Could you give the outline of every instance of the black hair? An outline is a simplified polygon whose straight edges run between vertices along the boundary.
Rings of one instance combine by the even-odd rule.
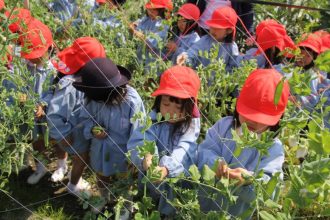
[[[309,54],[312,54],[313,59],[311,63],[303,67],[304,70],[308,70],[314,67],[315,63],[314,65],[314,60],[317,58],[318,54],[313,50],[307,47],[305,47],[301,46],[300,48],[307,51]]]
[[[199,27],[197,22],[193,20],[191,20],[184,18],[185,17],[179,16],[182,17],[184,19],[185,19],[186,23],[186,27],[182,34],[185,35],[187,35],[191,33],[195,32],[199,33]],[[176,30],[178,30],[178,34],[177,35],[181,34],[179,33],[179,29]]]
[[[126,0],[113,0],[113,2],[116,6],[120,6],[124,4],[125,4]]]
[[[158,8],[155,10],[158,10],[158,16],[162,18],[162,19],[166,19],[166,14],[167,10],[163,8]],[[147,17],[148,15],[147,10],[146,12]]]
[[[275,49],[271,48],[266,49],[265,52],[267,58],[268,58],[272,65],[276,65],[282,63],[283,59],[283,57],[284,56],[280,55],[280,51],[276,46]],[[271,67],[270,63],[266,60],[265,69],[270,69]]]
[[[57,85],[59,83],[60,79],[64,77],[66,75],[60,72],[58,70],[57,73],[53,80],[52,84],[55,85]]]
[[[99,101],[103,102],[108,105],[118,105],[122,103],[126,96],[127,92],[127,84],[121,86],[113,88],[106,88],[98,89],[94,88],[85,92],[85,96],[87,100],[87,102],[90,102],[91,100],[95,101]]]
[[[180,136],[188,130],[192,120],[192,116],[195,104],[193,100],[193,98],[181,99],[176,97],[170,96],[169,97],[170,102],[174,102],[178,104],[181,104],[181,111],[185,111],[186,115],[185,120],[176,122],[171,136],[178,135]],[[151,108],[158,113],[159,111],[160,113],[160,107],[162,95],[160,95],[156,97],[153,107]],[[164,119],[165,118],[161,119],[164,120]]]
[[[241,124],[239,120],[239,114],[236,108],[235,109],[233,117],[233,123],[232,125],[234,129],[238,128],[242,125]],[[278,123],[272,126],[269,126],[269,131],[274,132],[274,138],[279,134],[280,126],[280,122],[278,122]]]
[[[234,30],[233,32],[229,34],[225,37],[223,42],[226,43],[233,43],[234,39]]]

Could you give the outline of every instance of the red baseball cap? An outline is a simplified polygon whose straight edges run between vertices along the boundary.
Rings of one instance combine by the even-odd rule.
[[[200,86],[200,80],[196,72],[192,69],[188,67],[184,66],[180,66],[176,65],[166,70],[161,76],[160,80],[160,84],[158,88],[151,96],[165,95],[169,95],[175,97],[184,99],[193,97],[197,102],[198,93]]]
[[[178,11],[178,13],[177,14],[182,16],[184,18],[190,20],[198,21],[200,17],[200,12],[199,8],[195,5],[191,3],[186,3],[188,4],[183,4]]]
[[[248,77],[245,82],[239,96],[237,100],[237,112],[241,115],[250,120],[256,122],[271,126],[277,124],[284,112],[288,101],[289,91],[289,86],[286,80],[284,83],[282,93],[280,97],[279,101],[277,105],[274,104],[275,93],[277,86],[283,77],[281,74],[274,69],[257,69],[252,72]]]
[[[280,28],[280,27],[284,29],[285,31],[285,27],[281,24],[276,21],[277,20],[271,19],[267,19],[262,21],[257,25],[256,30],[256,36],[258,36],[265,27],[274,26]]]
[[[235,37],[236,29],[236,25],[238,18],[238,17],[234,9],[230,7],[219,7],[221,8],[217,8],[213,13],[211,19],[206,21],[205,24],[210,27],[217,28],[230,28],[233,30],[233,34]]]
[[[15,8],[12,13],[10,11],[6,11],[5,14],[9,19],[9,26],[8,26],[11,32],[15,33],[18,32],[22,32],[27,31],[28,25],[32,20],[33,18],[29,10],[22,8]]]
[[[60,61],[52,60],[52,62],[55,68],[62,73],[67,75],[74,74],[80,69],[88,62],[92,59],[97,58],[105,58],[106,56],[105,50],[103,46],[97,39],[90,37],[82,37],[75,40],[71,46],[66,48],[60,52],[57,56]]]
[[[42,57],[48,50],[51,45],[53,44],[53,40],[51,31],[47,26],[37,19],[33,18],[27,25],[26,32],[25,29],[21,35],[20,34],[19,41],[22,47],[21,56],[26,59],[33,59]]]
[[[145,7],[148,9],[158,9],[162,8],[166,9],[170,11],[173,10],[173,4],[171,0],[150,0],[149,2],[145,4]]]
[[[0,10],[4,8],[5,6],[4,0],[0,0]]]
[[[325,52],[325,51],[330,49],[330,33],[327,33],[329,32],[322,30],[320,30],[313,33],[319,36],[320,36],[322,43],[321,49],[320,51],[321,53]]]
[[[322,41],[320,37],[316,34],[310,34],[303,36],[303,40],[300,42],[299,42],[297,46],[300,47],[304,47],[308,48],[312,50],[318,54],[320,54],[322,46]]]
[[[257,55],[261,53],[261,49],[264,51],[274,46],[278,48],[281,52],[282,51],[286,48],[290,48],[295,49],[295,45],[291,38],[286,34],[286,30],[283,28],[279,26],[271,26],[271,25],[263,28],[257,36],[257,42],[260,47],[256,52],[255,55]],[[286,56],[291,57],[291,55],[290,54],[286,54]]]

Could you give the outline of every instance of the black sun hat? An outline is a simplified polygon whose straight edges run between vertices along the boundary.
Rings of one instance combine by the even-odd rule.
[[[87,63],[79,70],[75,76],[75,81],[72,85],[78,90],[84,92],[89,92],[99,90],[111,90],[114,88],[127,84],[131,78],[131,72],[124,67],[115,65],[111,59],[107,58],[96,58],[91,60]]]

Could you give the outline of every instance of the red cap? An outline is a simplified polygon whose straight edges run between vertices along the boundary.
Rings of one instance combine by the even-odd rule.
[[[10,11],[6,11],[5,14],[9,19],[9,23],[10,23],[8,27],[9,27],[10,31],[14,33],[19,32],[23,32],[27,31],[27,27],[30,22],[31,22],[33,18],[29,10],[22,8],[15,8],[12,13]]]
[[[295,49],[295,45],[291,38],[286,34],[286,30],[283,28],[277,25],[275,26],[271,26],[271,25],[263,28],[257,36],[257,42],[258,44],[261,48],[257,50],[255,54],[257,55],[261,53],[261,49],[263,50],[264,51],[274,46],[278,48],[281,52],[282,51],[286,48],[290,48]],[[287,54],[288,58],[289,57],[291,55]]]
[[[236,29],[236,25],[238,18],[238,17],[234,9],[230,7],[219,7],[221,8],[217,8],[213,13],[211,19],[206,21],[205,24],[210,27],[217,28],[230,28],[233,30],[233,34],[235,37]]]
[[[237,100],[237,110],[239,114],[252,121],[260,123],[271,126],[277,124],[284,112],[288,101],[289,91],[289,86],[286,80],[284,83],[282,93],[280,97],[279,101],[277,105],[274,104],[275,93],[277,86],[283,77],[280,73],[273,69],[257,69],[252,72],[248,77],[245,82],[239,96]]]
[[[162,8],[166,9],[170,11],[173,10],[173,4],[171,0],[150,0],[149,2],[145,4],[145,7],[148,9],[158,9]]]
[[[106,3],[106,0],[97,0],[95,1],[99,4],[103,4]]]
[[[200,87],[200,80],[196,72],[192,69],[188,67],[184,66],[180,66],[176,65],[168,69],[161,75],[160,84],[158,88],[151,96],[165,95],[169,95],[175,97],[184,99],[193,97],[197,101],[198,92]]]
[[[4,8],[5,6],[4,0],[0,0],[0,10]]]
[[[97,39],[90,37],[82,37],[75,40],[71,46],[66,48],[60,52],[57,56],[59,60],[59,62],[52,60],[54,67],[59,71],[64,74],[70,75],[75,73],[89,61],[95,58],[105,58],[106,56],[105,50],[103,46]]]
[[[182,5],[179,10],[177,14],[181,15],[184,18],[190,20],[198,21],[200,17],[200,12],[199,8],[195,5],[191,3],[187,3],[187,4]]]
[[[329,32],[323,30],[319,30],[314,33],[315,34],[319,36],[320,36],[322,43],[321,49],[320,51],[321,53],[325,52],[325,51],[330,49],[330,33],[327,33]]]
[[[21,56],[26,59],[33,59],[42,57],[49,48],[53,43],[53,41],[52,34],[50,30],[47,26],[37,19],[33,18],[27,25],[27,29],[19,38],[19,43],[20,41],[22,47]]]
[[[312,50],[318,54],[320,54],[322,46],[322,41],[320,37],[316,34],[310,34],[303,36],[303,40],[300,42],[299,42],[297,46],[300,47],[304,47],[308,48]]]
[[[271,19],[267,19],[262,21],[257,25],[256,30],[256,36],[258,36],[265,27],[274,26],[274,27],[283,28],[285,31],[285,27],[281,24],[276,21],[277,20]]]

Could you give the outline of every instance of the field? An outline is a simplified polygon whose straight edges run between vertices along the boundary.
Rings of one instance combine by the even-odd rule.
[[[90,206],[100,203],[95,184],[95,174],[89,166],[84,173],[84,177],[92,184],[93,197],[77,199],[66,191],[67,177],[63,182],[55,184],[50,181],[50,175],[55,169],[54,155],[51,147],[48,147],[48,157],[51,161],[47,166],[49,173],[36,185],[29,185],[25,182],[34,169],[33,159],[47,161],[44,157],[33,152],[31,144],[31,139],[34,122],[34,110],[37,97],[27,85],[33,85],[33,78],[20,58],[15,56],[12,63],[16,70],[10,74],[7,68],[5,59],[0,59],[0,81],[10,80],[15,83],[17,90],[0,89],[0,220],[22,219],[119,219],[120,210],[126,203],[133,204],[135,219],[160,219],[160,214],[157,207],[147,195],[137,195],[137,180],[130,177],[123,182],[133,185],[129,192],[121,188],[122,181],[110,187],[117,198],[116,203],[108,205],[104,211],[97,215],[90,211]],[[329,114],[330,108],[326,103],[328,97],[322,97],[311,113],[301,108],[295,103],[290,102],[281,123],[279,138],[285,146],[284,182],[277,174],[266,184],[257,180],[263,174],[258,172],[253,180],[256,197],[251,203],[251,208],[244,214],[248,215],[254,210],[253,219],[273,220],[278,219],[330,219],[330,131],[325,126],[325,115]],[[30,8],[32,15],[48,25],[52,31],[57,50],[61,50],[70,45],[77,37],[88,36],[96,37],[104,46],[108,57],[118,64],[124,66],[132,71],[133,75],[130,85],[136,88],[144,102],[146,110],[149,113],[155,99],[150,95],[158,85],[157,73],[162,72],[172,65],[170,61],[165,61],[159,57],[148,66],[149,74],[145,73],[145,65],[138,61],[136,50],[138,46],[146,47],[144,42],[132,36],[128,29],[129,24],[144,15],[145,0],[138,1],[128,0],[119,10],[111,11],[103,8],[96,12],[105,16],[115,14],[123,25],[114,29],[93,25],[93,17],[79,0],[79,12],[84,22],[77,29],[72,25],[73,19],[63,23],[47,9],[47,4],[50,0],[30,0]],[[202,82],[198,104],[201,114],[201,132],[198,142],[204,139],[207,130],[218,120],[234,111],[236,100],[232,98],[232,93],[241,88],[248,74],[257,67],[255,62],[247,62],[241,67],[236,69],[230,74],[225,74],[225,66],[221,60],[216,59],[218,50],[214,49],[209,55],[212,63],[206,67],[199,66],[197,70]],[[231,219],[226,211],[206,213],[200,213],[197,199],[198,187],[207,186],[221,193],[231,201],[235,201],[236,183],[222,180],[215,184],[214,170],[207,168],[201,172],[194,166],[189,169],[190,177],[180,176],[166,180],[179,196],[172,203],[178,214],[174,219]],[[296,43],[301,38],[302,34],[322,29],[329,31],[330,11],[329,1],[324,0],[306,1],[298,0],[272,1],[324,9],[329,11],[319,11],[255,4],[255,23],[268,18],[272,18],[284,24],[289,34]],[[298,68],[288,65],[288,71],[294,75],[289,81],[291,93],[302,96],[310,94],[311,75],[299,74]],[[260,140],[247,132],[243,138],[236,138],[238,149],[235,156],[248,145],[258,148],[261,155],[266,155],[272,135],[269,131]],[[2,11],[1,16],[0,53],[2,58],[6,57],[8,45],[13,45],[17,35],[10,32],[7,18]],[[317,57],[316,66],[324,72],[330,73],[330,50]],[[247,48],[244,44],[247,35],[239,28],[237,42],[240,46],[242,54]],[[9,11],[16,7],[24,7],[21,0],[6,0],[6,6]],[[177,181],[189,181],[194,186],[189,191],[176,186]],[[23,106],[19,101],[23,92],[29,97]],[[152,143],[144,142],[144,152],[150,152]],[[174,5],[174,12],[185,0],[177,0]],[[125,37],[125,43],[118,43],[118,33]],[[157,178],[156,172],[149,172],[148,179]],[[301,159],[296,152],[309,151]],[[214,82],[209,86],[208,79],[214,74]],[[7,106],[7,100],[14,99],[13,105]],[[167,23],[175,22],[175,16],[171,16]],[[150,127],[152,123],[148,118],[146,128]],[[163,47],[166,42],[160,42]]]

